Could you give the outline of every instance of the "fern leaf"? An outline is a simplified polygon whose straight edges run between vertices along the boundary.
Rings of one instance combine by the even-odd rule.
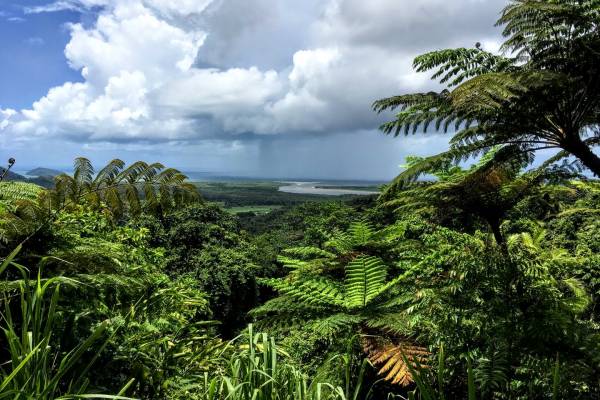
[[[387,270],[381,259],[376,257],[362,256],[355,259],[348,264],[346,268],[346,280],[345,285],[347,308],[364,308],[379,292],[379,290],[384,283],[387,275]]]
[[[384,376],[384,379],[393,384],[405,387],[411,385],[414,381],[413,377],[410,370],[427,367],[429,361],[430,353],[426,348],[419,346],[408,340],[404,339],[397,340],[395,343],[387,339],[371,336],[363,336],[361,339],[363,345],[363,349],[372,363],[379,368],[378,374]]]

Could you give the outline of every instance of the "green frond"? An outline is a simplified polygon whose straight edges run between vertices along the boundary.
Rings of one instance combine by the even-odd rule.
[[[503,34],[507,39],[503,46],[503,50],[517,54],[521,60],[528,60],[531,56],[529,49],[533,48],[538,51],[550,54],[555,50],[551,44],[556,42],[556,39],[563,39],[568,38],[572,40],[585,38],[587,36],[593,37],[597,30],[600,17],[599,5],[597,0],[568,1],[563,2],[526,0],[519,0],[512,2],[503,9],[501,16],[497,23],[498,26],[504,26]]]
[[[107,165],[100,170],[94,179],[92,185],[94,188],[98,188],[102,185],[112,185],[116,181],[120,171],[124,168],[125,164],[122,160],[116,159],[110,161]]]
[[[39,221],[44,219],[46,212],[40,204],[41,200],[47,192],[39,186],[33,184],[21,182],[0,182],[0,243],[7,243],[16,238],[25,236],[31,232],[36,228]]]
[[[40,194],[44,189],[37,185],[29,183],[23,182],[0,182],[0,203],[4,203],[19,200],[36,200]]]
[[[94,169],[89,160],[79,157],[75,162],[75,175],[71,177],[65,174],[58,176],[55,180],[55,189],[50,193],[49,198],[54,207],[59,207],[69,204],[78,204],[85,203],[96,209],[106,207],[113,212],[115,217],[120,218],[126,214],[137,215],[143,211],[154,212],[162,212],[177,206],[200,200],[199,194],[196,186],[186,181],[187,177],[179,171],[171,168],[167,169],[160,163],[148,164],[142,161],[136,162],[127,167],[122,160],[115,159],[110,162],[94,177]]]
[[[569,296],[565,298],[565,302],[571,311],[576,314],[581,314],[587,309],[591,302],[591,298],[582,282],[574,278],[563,279],[562,283],[568,288],[569,292]]]
[[[289,254],[293,256],[298,257],[304,260],[318,258],[327,258],[331,259],[336,256],[332,253],[317,247],[311,246],[306,246],[304,247],[297,247],[285,249],[283,251],[284,253]]]
[[[331,248],[336,250],[340,253],[347,253],[358,247],[366,245],[372,240],[377,232],[375,230],[372,225],[364,221],[357,221],[350,224],[349,228],[344,232],[335,232],[330,239],[325,243],[325,247]]]
[[[459,48],[436,51],[424,54],[415,58],[413,66],[417,72],[424,72],[438,67],[432,79],[440,79],[440,83],[446,83],[450,86],[455,86],[470,78],[484,74],[495,72],[503,72],[514,66],[515,60],[487,52],[480,49]]]
[[[139,177],[140,180],[148,182],[153,182],[157,179],[156,178],[165,167],[163,164],[159,163],[153,163],[148,165],[146,164],[144,169],[141,173]]]
[[[129,212],[133,215],[139,215],[142,211],[142,207],[139,190],[136,184],[126,186],[124,190],[127,202],[129,208]]]
[[[372,299],[378,295],[386,279],[387,274],[387,270],[382,260],[377,257],[361,256],[351,261],[346,267],[346,278],[345,282],[346,298],[346,304],[348,308],[353,309],[366,307]]]
[[[394,97],[377,101],[373,105],[374,110],[378,112],[397,109],[400,111],[396,115],[394,120],[384,124],[379,128],[386,134],[392,134],[395,136],[402,134],[407,135],[411,133],[415,133],[420,127],[424,132],[433,121],[438,128],[444,120],[453,121],[464,121],[463,117],[457,113],[452,107],[452,100],[448,91],[443,91],[440,93],[432,92],[407,95]]]
[[[322,278],[315,278],[313,279],[288,280],[286,279],[262,279],[260,282],[275,289],[280,293],[293,298],[300,302],[311,306],[340,307],[344,305],[343,300],[343,294],[340,287],[335,282]]]
[[[115,181],[120,182],[127,182],[132,184],[139,181],[141,177],[148,168],[148,164],[142,161],[137,161],[132,164],[123,170],[115,177]]]
[[[260,306],[253,309],[249,314],[255,317],[263,317],[270,314],[275,313],[287,312],[291,314],[313,313],[317,314],[323,309],[320,307],[314,307],[303,303],[299,303],[295,298],[288,296],[280,296],[269,300]]]
[[[363,221],[359,221],[351,223],[347,230],[355,246],[364,245],[371,241],[376,232],[373,227],[370,223]]]
[[[445,152],[432,156],[417,159],[406,165],[404,170],[387,186],[380,196],[380,200],[387,201],[393,199],[398,192],[405,189],[425,174],[438,175],[441,173],[449,173],[455,165],[475,155],[480,152],[490,148],[492,144],[482,143],[477,143],[469,145],[456,146]]]
[[[409,300],[397,302],[396,310],[387,312],[379,307],[377,308],[377,312],[373,315],[365,320],[365,325],[369,328],[395,335],[411,335],[414,331],[415,325],[409,316],[403,313],[397,311],[406,307],[409,302]]]
[[[338,313],[322,318],[318,318],[313,320],[307,324],[309,329],[324,337],[328,338],[347,330],[354,328],[362,321],[362,317],[360,316],[343,313]]]
[[[82,157],[77,157],[74,162],[74,173],[73,178],[78,184],[82,186],[86,186],[91,184],[93,180],[94,172],[95,172],[90,160],[86,158]]]

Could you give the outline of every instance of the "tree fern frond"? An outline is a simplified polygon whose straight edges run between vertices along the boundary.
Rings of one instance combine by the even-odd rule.
[[[363,349],[373,364],[379,367],[378,374],[384,376],[384,379],[391,383],[405,387],[411,385],[414,381],[413,377],[410,371],[412,369],[428,367],[430,353],[426,348],[416,345],[412,342],[406,339],[401,339],[395,342],[378,337],[370,336],[363,336],[361,339],[363,345]]]
[[[422,72],[437,68],[439,68],[431,78],[436,79],[440,78],[440,83],[447,83],[451,86],[455,86],[472,77],[491,72],[501,72],[513,67],[515,60],[487,52],[480,49],[474,49],[458,48],[431,52],[422,55],[415,58],[413,66],[417,72]]]
[[[4,203],[19,200],[36,200],[44,189],[37,185],[29,183],[21,182],[16,182],[12,181],[10,182],[0,182],[0,202]]]
[[[346,297],[346,303],[348,308],[365,308],[373,298],[377,296],[386,279],[387,270],[381,259],[375,257],[361,256],[351,261],[346,267],[346,279],[345,283]]]
[[[275,298],[274,298],[267,301],[263,304],[250,311],[249,314],[254,317],[261,318],[273,313],[280,313],[283,311],[288,312],[291,314],[298,314],[307,313],[317,315],[324,309],[318,306],[313,306],[309,304],[299,303],[295,298],[288,296],[280,296]]]
[[[332,253],[317,247],[309,246],[303,247],[297,247],[285,249],[283,251],[284,253],[289,254],[293,256],[302,258],[303,260],[317,258],[327,258],[332,259],[336,256]]]
[[[376,232],[372,225],[364,221],[358,221],[350,224],[349,228],[344,232],[335,232],[325,244],[325,246],[336,250],[340,253],[349,253],[355,248],[367,245],[375,236]]]
[[[113,159],[115,160],[110,161],[106,166],[101,169],[93,180],[92,185],[94,188],[98,188],[102,185],[111,185],[115,182],[118,175],[125,165],[124,161],[117,159]]]
[[[316,278],[312,279],[304,279],[292,281],[284,279],[263,279],[259,281],[275,289],[282,294],[295,298],[296,300],[308,305],[313,306],[338,307],[343,306],[343,295],[340,287],[335,282],[322,278]]]
[[[359,316],[345,313],[338,313],[322,318],[317,318],[312,320],[308,324],[309,329],[322,336],[328,338],[347,330],[351,329],[363,319]]]
[[[585,287],[582,282],[574,278],[563,279],[562,282],[569,290],[569,296],[565,300],[565,302],[571,311],[576,314],[581,314],[587,309],[591,302],[591,299]]]
[[[77,157],[74,162],[74,173],[73,177],[76,182],[81,186],[87,186],[91,184],[93,180],[94,172],[95,172],[90,160],[86,158],[82,157]]]

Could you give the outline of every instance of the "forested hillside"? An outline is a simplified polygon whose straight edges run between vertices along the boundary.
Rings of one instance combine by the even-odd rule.
[[[597,0],[514,0],[503,10],[499,24],[504,30],[503,56],[480,48],[439,50],[416,58],[415,70],[428,71],[445,86],[440,92],[403,94],[374,102],[375,112],[396,111],[381,131],[396,136],[444,131],[453,136],[448,151],[429,157],[408,157],[403,172],[376,196],[315,201],[309,196],[257,199],[266,186],[237,192],[226,183],[206,185],[208,197],[181,172],[158,163],[113,161],[97,167],[84,157],[74,160],[74,173],[57,175],[48,189],[31,182],[0,181],[0,399],[18,399],[321,400],[402,399],[600,399],[600,156],[600,5]],[[244,193],[256,204],[279,206],[269,213],[230,213],[210,196],[225,195],[235,207]]]

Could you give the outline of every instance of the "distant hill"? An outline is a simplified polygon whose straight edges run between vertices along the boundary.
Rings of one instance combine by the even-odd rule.
[[[5,181],[13,181],[26,182],[33,183],[46,188],[54,188],[54,181],[53,177],[49,176],[40,176],[32,178],[28,178],[22,175],[9,171],[5,177]],[[4,172],[4,168],[0,167],[0,176]]]
[[[54,177],[62,174],[64,172],[57,170],[48,168],[38,167],[27,172],[26,175],[30,176],[39,177]]]
[[[4,179],[7,181],[25,181],[28,179],[27,178],[19,174],[15,173],[9,170],[6,174]],[[0,167],[0,176],[5,173],[5,168]]]

